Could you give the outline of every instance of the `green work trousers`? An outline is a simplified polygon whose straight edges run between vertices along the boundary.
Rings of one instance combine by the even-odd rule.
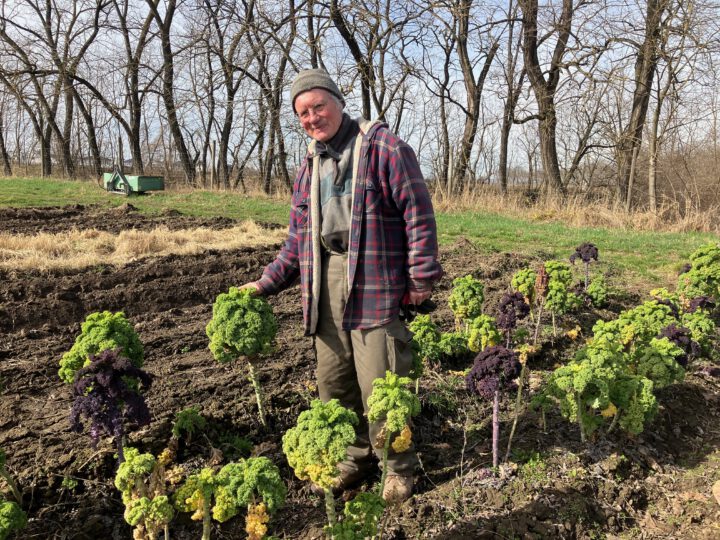
[[[317,380],[320,399],[325,402],[335,398],[344,406],[356,412],[359,419],[356,442],[348,448],[348,460],[342,464],[347,468],[363,469],[369,466],[373,447],[382,428],[383,422],[368,424],[366,415],[368,410],[367,402],[372,390],[373,379],[385,377],[386,369],[407,377],[412,365],[412,353],[410,345],[412,334],[398,318],[378,328],[346,331],[342,329],[343,312],[348,298],[347,254],[327,253],[323,256],[321,289],[318,324],[315,339],[317,362]],[[406,452],[396,453],[390,448],[387,472],[405,476],[412,475],[419,461],[413,445]],[[382,448],[374,448],[376,455],[382,461]],[[392,434],[391,442],[396,434]]]

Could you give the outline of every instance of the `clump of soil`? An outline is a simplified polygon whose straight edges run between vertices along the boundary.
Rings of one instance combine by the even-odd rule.
[[[144,259],[119,267],[99,267],[66,273],[0,272],[0,445],[8,453],[8,467],[19,483],[30,521],[21,538],[131,538],[131,528],[123,521],[123,505],[112,483],[116,466],[111,441],[105,440],[94,450],[88,436],[69,432],[70,388],[57,378],[58,359],[71,347],[85,317],[96,310],[124,311],[136,328],[145,347],[145,369],[155,377],[147,399],[154,420],[148,427],[130,434],[128,444],[156,453],[167,445],[175,412],[199,404],[209,424],[204,434],[185,446],[180,459],[187,470],[248,455],[242,439],[252,442],[253,453],[265,455],[279,465],[290,490],[287,505],[271,523],[271,533],[286,539],[319,538],[324,520],[323,502],[292,474],[281,451],[281,437],[314,397],[314,358],[310,338],[302,338],[299,291],[296,287],[270,299],[280,326],[275,353],[259,364],[260,378],[267,392],[269,425],[263,429],[255,412],[254,394],[242,366],[221,366],[212,359],[205,331],[215,296],[233,286],[255,279],[280,246]],[[717,538],[720,527],[720,507],[710,491],[720,476],[720,386],[707,370],[689,373],[685,382],[660,392],[661,412],[645,433],[633,439],[619,433],[581,445],[575,426],[550,413],[544,431],[537,415],[530,411],[521,415],[510,463],[496,475],[487,472],[490,461],[490,406],[466,394],[462,379],[445,366],[436,366],[421,383],[422,412],[415,425],[421,462],[415,497],[386,513],[383,538],[595,538],[616,536],[646,538]],[[165,224],[170,228],[227,227],[235,223],[226,219],[197,219],[169,212],[152,218],[130,210],[116,212],[75,205],[61,208],[0,210],[0,229],[21,233],[87,228],[119,231],[129,227]],[[442,250],[442,262],[446,273],[434,297],[439,306],[432,318],[448,331],[454,322],[446,303],[453,278],[472,273],[486,283],[486,305],[494,305],[517,269],[540,261],[512,254],[487,255],[464,243]],[[546,342],[532,367],[535,383],[556,363],[567,359],[579,343],[566,337]],[[567,329],[580,325],[586,336],[597,317],[609,317],[624,307],[618,302],[610,309],[559,321]],[[198,538],[201,526],[180,515],[171,524],[172,538]],[[242,518],[215,526],[217,537],[244,538]],[[502,406],[503,425],[508,427],[514,404],[508,399]],[[377,478],[371,478],[358,489],[372,489]]]

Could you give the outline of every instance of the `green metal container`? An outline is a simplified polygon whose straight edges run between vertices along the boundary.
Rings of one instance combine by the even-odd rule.
[[[162,176],[126,175],[122,175],[116,172],[111,173],[104,173],[103,178],[103,183],[104,187],[107,191],[120,192],[128,194],[133,193],[143,193],[149,191],[164,190],[164,180]]]

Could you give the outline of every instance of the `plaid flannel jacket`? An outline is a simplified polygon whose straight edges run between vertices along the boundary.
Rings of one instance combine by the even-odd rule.
[[[443,275],[438,259],[437,231],[431,200],[414,152],[411,148],[388,129],[387,124],[375,123],[366,133],[363,127],[369,125],[360,120],[362,141],[354,186],[348,255],[348,282],[350,289],[343,320],[343,330],[374,328],[397,318],[402,297],[407,288],[426,290]],[[315,266],[312,234],[318,227],[312,228],[311,189],[313,144],[299,170],[294,183],[288,237],[276,259],[266,267],[257,283],[262,294],[274,294],[292,285],[300,277],[304,325],[306,336],[315,333],[315,317],[310,316],[318,299],[313,297],[313,276],[319,275]]]

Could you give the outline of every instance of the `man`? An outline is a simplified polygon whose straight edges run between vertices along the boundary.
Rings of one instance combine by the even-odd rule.
[[[401,302],[418,305],[431,296],[432,284],[443,274],[438,260],[436,225],[431,201],[414,152],[383,123],[352,119],[342,111],[346,103],[336,84],[324,70],[313,69],[300,72],[291,86],[292,106],[306,134],[313,139],[295,180],[292,197],[289,236],[276,259],[265,268],[260,280],[244,285],[266,295],[279,292],[300,277],[305,335],[314,335],[319,396],[324,401],[336,398],[345,406],[355,411],[360,419],[356,442],[348,450],[348,459],[340,464],[336,487],[340,491],[360,481],[370,471],[372,446],[383,425],[369,425],[364,415],[374,379],[384,377],[387,369],[406,376],[411,368],[412,356],[409,344],[412,335],[398,318]],[[418,460],[413,446],[404,453],[390,453],[384,496],[390,502],[402,502],[412,494],[414,470]]]

